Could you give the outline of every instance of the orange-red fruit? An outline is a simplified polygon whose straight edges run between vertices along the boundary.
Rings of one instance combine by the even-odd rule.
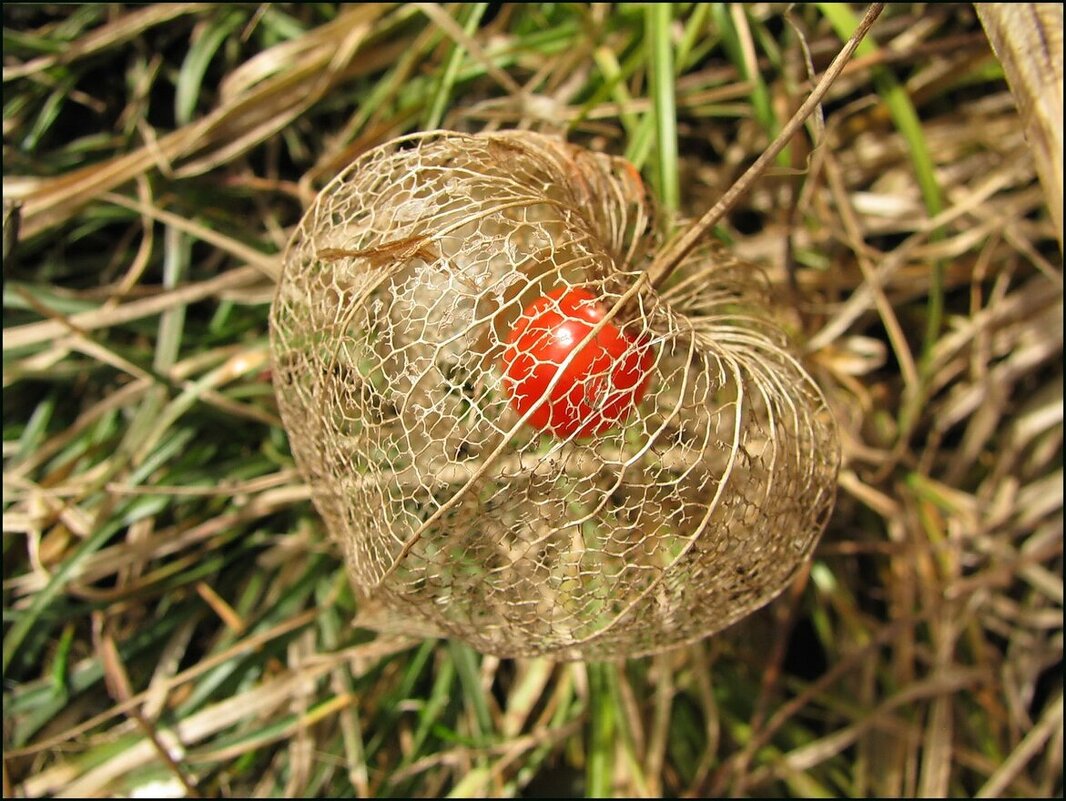
[[[613,322],[608,322],[565,368],[560,366],[606,314],[605,306],[585,289],[564,287],[550,292],[528,305],[510,333],[502,360],[505,389],[513,407],[519,415],[524,415],[547,393],[548,397],[526,422],[561,437],[595,435],[623,422],[643,397],[648,386],[653,358],[651,347],[622,332]],[[562,375],[550,392],[547,387],[561,370]]]

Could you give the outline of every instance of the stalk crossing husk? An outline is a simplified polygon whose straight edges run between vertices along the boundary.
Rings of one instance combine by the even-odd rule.
[[[333,536],[340,542],[372,623],[395,630],[456,636],[491,654],[610,658],[647,653],[712,634],[777,596],[811,551],[832,509],[839,456],[834,425],[820,392],[789,351],[761,273],[714,244],[690,252],[662,292],[650,287],[645,270],[660,245],[660,222],[634,169],[624,162],[529,132],[472,135],[437,132],[396,140],[361,157],[323,190],[291,241],[272,313],[272,341],[278,398],[295,455]],[[597,436],[560,438],[526,424],[503,391],[500,360],[510,332],[529,302],[553,290],[578,286],[593,292],[609,310],[610,322],[654,355],[648,394],[626,421]]]

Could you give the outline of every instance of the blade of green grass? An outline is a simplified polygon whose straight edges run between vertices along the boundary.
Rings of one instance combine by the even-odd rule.
[[[615,713],[615,702],[612,688],[613,670],[611,665],[604,663],[586,663],[589,691],[589,724],[586,770],[585,796],[589,798],[606,798],[611,796],[614,747]]]
[[[160,317],[159,331],[152,368],[158,373],[165,374],[176,361],[180,351],[186,311],[185,304],[178,304],[164,311]],[[164,240],[165,251],[163,269],[163,287],[168,290],[176,288],[187,275],[191,256],[192,238],[171,226],[167,226]]]
[[[267,32],[263,42],[263,47],[269,47],[282,42],[297,38],[305,32],[306,28],[303,24],[284,12],[277,5],[266,5],[259,22],[260,27]],[[330,18],[335,18],[336,9],[330,9]]]
[[[419,713],[418,725],[413,738],[409,760],[412,761],[420,756],[424,745],[431,731],[452,699],[452,686],[456,677],[456,666],[452,659],[447,657],[442,659],[432,688],[428,698]]]
[[[451,96],[451,92],[454,85],[466,52],[459,43],[454,43],[450,51],[439,82],[431,97],[428,111],[423,124],[423,130],[433,130],[439,128]],[[464,13],[463,30],[468,35],[473,35],[488,6],[488,3],[475,3],[469,5]]]
[[[200,30],[200,35],[194,39],[186,55],[178,76],[175,94],[175,116],[179,125],[186,125],[192,121],[208,66],[218,50],[237,28],[246,22],[248,14],[238,11],[225,14]]]
[[[448,649],[457,670],[460,682],[464,692],[464,701],[472,709],[475,728],[475,737],[480,738],[486,737],[491,733],[493,728],[491,716],[478,671],[478,655],[472,648],[458,640],[452,639],[448,641]]]
[[[706,3],[698,3],[693,5],[693,10],[685,24],[681,38],[676,51],[676,74],[679,74],[689,67],[691,63],[699,59],[693,57],[699,54],[697,46],[701,36],[706,36],[704,46],[709,41],[713,43],[717,37],[709,36],[705,30],[708,17],[711,11],[711,5]]]
[[[34,152],[43,139],[58,119],[65,103],[76,81],[75,76],[68,76],[61,80],[42,105],[32,126],[20,144],[22,150],[28,152]]]
[[[339,719],[344,756],[348,770],[348,777],[356,794],[362,797],[369,795],[368,773],[365,754],[363,728],[358,705],[352,705],[341,711]],[[324,648],[333,651],[340,649],[342,636],[348,628],[338,613],[335,605],[328,603],[336,588],[336,581],[334,587],[326,588],[322,585],[316,595],[316,601],[323,611],[318,620]],[[355,694],[356,687],[349,670],[337,669],[332,676],[334,692]],[[343,574],[337,574],[336,578],[344,580]]]
[[[70,662],[71,648],[75,633],[73,623],[68,622],[62,632],[53,658],[51,675],[54,690],[57,695],[65,700],[69,694]]]
[[[384,712],[378,719],[381,726],[376,733],[366,744],[366,755],[368,760],[372,760],[377,752],[392,733],[392,729],[399,714],[398,705],[412,696],[415,686],[433,655],[438,641],[428,640],[423,642],[407,661],[403,677],[395,691],[388,695],[383,706]]]
[[[69,581],[77,574],[77,570],[88,557],[103,546],[122,526],[122,521],[113,518],[102,525],[80,544],[68,558],[58,566],[45,586],[34,597],[29,607],[15,618],[11,627],[4,638],[2,654],[3,672],[7,672],[28,634],[39,624],[51,629],[47,624],[42,624],[42,615],[58,597]]]
[[[175,710],[175,716],[185,717],[198,711],[213,699],[219,700],[225,697],[246,672],[254,671],[263,660],[264,652],[258,652],[220,664],[200,677],[194,688]],[[267,630],[304,608],[308,598],[313,597],[315,587],[320,579],[331,567],[327,559],[320,556],[309,560],[306,568],[255,624],[246,631],[245,637]],[[293,633],[272,641],[264,651],[268,653],[282,653],[289,640],[297,634]],[[220,642],[212,651],[216,653],[226,649]]]
[[[630,108],[632,99],[625,84],[623,73],[614,51],[610,47],[602,46],[594,50],[593,57],[604,79],[604,88],[619,106],[619,118],[630,139],[636,134],[640,121]],[[593,97],[588,105],[592,105],[600,99],[598,95]]]
[[[34,451],[43,440],[54,412],[58,398],[58,391],[52,391],[37,403],[19,438],[17,450],[17,462],[26,459]]]
[[[396,98],[402,88],[413,80],[412,73],[417,67],[437,45],[444,35],[438,30],[434,29],[429,35],[423,35],[410,50],[406,52],[361,101],[356,112],[343,131],[341,138],[344,142],[353,138],[362,132],[367,123],[376,116],[387,117]]]
[[[676,212],[680,207],[680,194],[678,170],[678,147],[676,123],[674,56],[670,33],[670,29],[673,18],[673,8],[671,3],[655,3],[648,6],[646,10],[649,45],[649,61],[650,87],[653,103],[656,137],[657,169],[659,195],[666,209]]]
[[[751,85],[751,102],[754,116],[766,133],[770,141],[780,132],[780,124],[773,111],[767,86],[757,67],[745,54],[747,49],[753,49],[749,30],[739,31],[733,17],[733,9],[743,9],[743,6],[714,2],[711,6],[715,24],[727,55],[741,77]],[[787,167],[791,162],[787,147],[777,157],[778,163]]]

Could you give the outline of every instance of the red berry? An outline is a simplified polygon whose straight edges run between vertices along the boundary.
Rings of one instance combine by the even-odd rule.
[[[562,376],[551,390],[547,401],[540,405],[528,420],[531,425],[561,437],[595,435],[623,422],[643,397],[648,385],[653,358],[651,347],[622,332],[612,321],[607,323],[562,371]],[[502,358],[505,389],[516,412],[522,416],[543,397],[563,362],[606,314],[606,308],[588,290],[564,287],[552,291],[529,304],[515,325]]]

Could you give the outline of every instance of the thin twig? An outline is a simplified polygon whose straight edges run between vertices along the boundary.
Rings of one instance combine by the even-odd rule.
[[[105,615],[97,610],[92,616],[94,644],[103,666],[105,683],[113,700],[117,703],[129,702],[133,694],[126,670],[113,639],[108,631]],[[127,714],[132,718],[165,766],[173,773],[185,789],[186,797],[201,798],[199,790],[195,782],[185,771],[162,741],[156,729],[151,722],[147,720],[138,706],[127,709]]]

